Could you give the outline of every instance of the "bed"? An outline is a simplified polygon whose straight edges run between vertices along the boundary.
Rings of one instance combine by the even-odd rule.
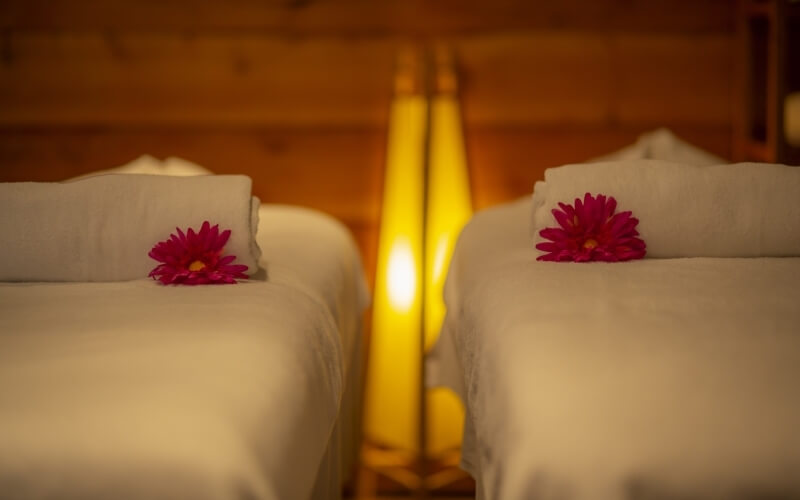
[[[666,240],[662,235],[683,230],[663,217],[661,234],[647,227],[648,258],[617,263],[540,262],[536,244],[538,208],[550,209],[537,194],[478,212],[459,237],[445,287],[446,317],[439,341],[427,359],[427,385],[451,387],[465,402],[466,416],[461,465],[477,480],[477,499],[613,499],[800,498],[800,316],[800,252],[796,251],[800,230],[793,222],[782,229],[791,249],[769,250],[768,237],[756,236],[746,217],[727,218],[749,202],[746,194],[713,214],[716,226],[703,226],[706,215],[698,215],[696,231],[684,228],[683,241]],[[686,193],[667,196],[653,185],[626,185],[625,175],[616,175],[616,164],[576,165],[577,186],[602,186],[601,192],[618,192],[644,223],[649,215],[666,212],[690,226],[679,206],[719,202],[706,199],[685,182]],[[781,188],[761,191],[759,202],[765,213],[774,209],[794,221],[798,213],[798,174],[790,171],[786,197],[771,204],[769,198]],[[740,229],[762,243],[736,251],[733,235]],[[647,197],[660,202],[646,210]],[[555,173],[536,188],[553,183]],[[691,170],[701,176],[709,171]]]
[[[351,471],[356,455],[361,396],[361,319],[368,300],[359,254],[344,225],[319,212],[291,206],[260,204],[256,239],[261,251],[258,272],[234,286],[162,286],[150,278],[100,282],[0,282],[0,490],[2,498],[235,499],[340,499],[342,478]]]

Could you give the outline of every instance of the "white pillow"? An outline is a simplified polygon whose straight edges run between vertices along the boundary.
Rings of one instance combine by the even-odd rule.
[[[725,160],[684,141],[679,138],[666,128],[660,128],[641,135],[634,144],[607,155],[590,160],[589,162],[598,162],[643,159],[653,159],[700,166],[716,165],[727,163]]]
[[[205,175],[213,175],[213,172],[201,166],[187,160],[175,157],[168,157],[162,163],[163,175],[182,176]]]
[[[157,175],[184,176],[213,175],[212,171],[186,160],[174,157],[169,157],[163,162],[152,156],[148,155],[143,155],[138,158],[124,165],[104,170],[94,171],[77,177],[73,179],[81,179],[98,175],[113,174],[134,174]]]

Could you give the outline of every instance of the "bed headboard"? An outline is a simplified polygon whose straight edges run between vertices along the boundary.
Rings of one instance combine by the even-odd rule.
[[[244,173],[253,177],[255,193],[266,202],[306,204],[344,220],[358,238],[370,276],[374,268],[386,130],[397,47],[445,43],[453,49],[460,69],[465,130],[475,206],[479,208],[528,193],[545,168],[606,153],[633,141],[639,133],[662,125],[713,153],[729,157],[734,78],[734,0],[616,0],[545,2],[462,0],[355,0],[209,1],[140,2],[133,0],[8,0],[0,3],[0,180],[57,180],[94,170],[123,164],[142,154],[183,157],[219,173]]]

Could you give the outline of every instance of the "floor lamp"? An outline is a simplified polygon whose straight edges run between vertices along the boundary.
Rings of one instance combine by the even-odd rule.
[[[370,403],[366,433],[386,445],[370,447],[365,461],[376,471],[424,498],[429,491],[465,476],[463,472],[442,468],[438,459],[432,460],[428,452],[429,404],[454,414],[455,398],[428,397],[424,385],[423,354],[435,338],[444,315],[442,287],[455,238],[471,213],[469,189],[454,66],[451,53],[442,47],[430,53],[409,49],[400,53],[389,127],[380,235],[373,312],[373,332],[367,397]],[[461,436],[456,428],[456,444]]]
[[[410,47],[398,52],[394,94],[390,110],[375,286],[373,300],[372,331],[367,381],[365,431],[366,441],[364,461],[374,480],[385,478],[409,491],[422,491],[424,474],[419,452],[418,421],[424,411],[416,394],[422,380],[416,378],[421,372],[420,341],[422,325],[423,267],[427,147],[429,114],[425,62],[420,48]],[[376,489],[374,484],[361,490]]]

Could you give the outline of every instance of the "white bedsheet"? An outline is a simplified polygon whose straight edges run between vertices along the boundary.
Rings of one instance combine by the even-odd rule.
[[[0,498],[119,499],[309,499],[321,464],[340,452],[329,448],[340,411],[347,372],[357,348],[361,313],[367,298],[356,247],[341,225],[318,213],[289,207],[263,206],[258,236],[268,280],[257,279],[231,286],[163,287],[150,280],[110,283],[0,284]]]
[[[538,263],[527,232],[530,200],[526,199],[479,213],[463,232],[456,249],[445,290],[448,313],[441,339],[428,359],[428,385],[449,385],[462,395],[467,408],[462,465],[478,479],[480,499],[611,499],[800,498],[800,258],[720,259],[650,259],[618,264]]]

